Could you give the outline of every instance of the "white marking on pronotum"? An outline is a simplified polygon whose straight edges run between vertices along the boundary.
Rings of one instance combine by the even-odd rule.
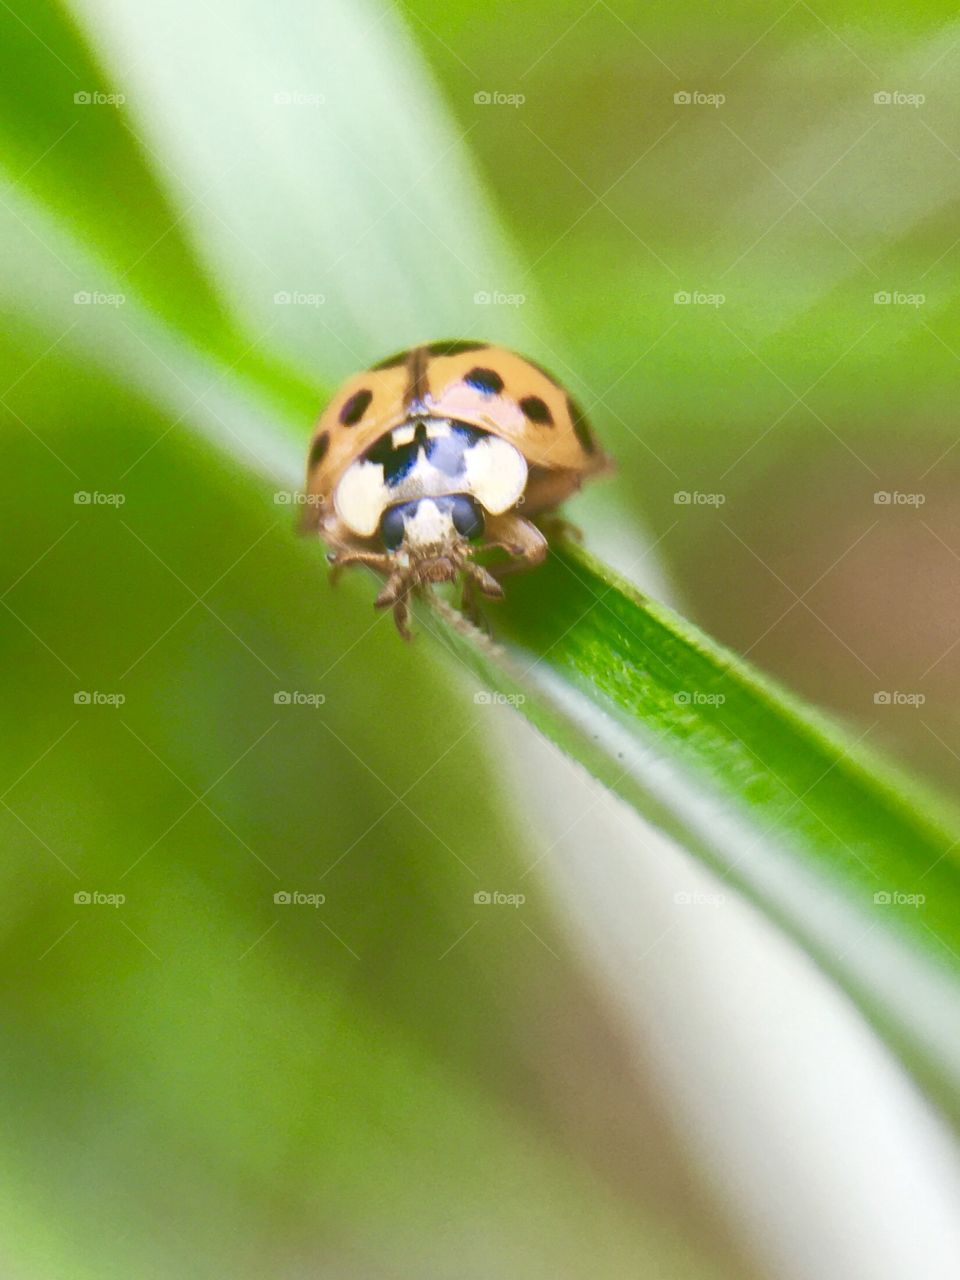
[[[382,464],[361,460],[354,462],[343,475],[334,493],[334,507],[341,520],[357,535],[370,536],[376,532],[382,513],[388,506],[420,498],[465,493],[471,495],[491,514],[500,514],[514,506],[526,487],[528,469],[523,455],[509,443],[489,435],[464,450],[464,473],[458,477],[453,477],[429,463],[424,450],[418,451],[415,466],[393,486],[386,483]],[[394,447],[411,444],[418,423],[407,423],[390,433]],[[451,434],[450,423],[441,420],[427,425],[430,438]]]
[[[383,465],[361,461],[350,466],[341,479],[334,493],[334,505],[338,516],[354,532],[362,536],[370,536],[376,532],[381,514],[391,500],[391,493],[384,481]]]
[[[490,436],[474,444],[465,452],[466,491],[474,496],[490,514],[501,514],[515,504],[525,488],[528,471],[526,461],[520,453],[506,441]]]
[[[427,438],[432,439],[451,435],[451,424],[446,419],[415,419],[401,425],[391,432],[391,439],[395,448],[412,443],[418,426],[422,425],[426,427]]]

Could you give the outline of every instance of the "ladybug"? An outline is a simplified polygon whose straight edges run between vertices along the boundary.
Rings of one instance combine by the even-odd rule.
[[[578,490],[584,479],[611,467],[575,400],[544,369],[506,349],[478,341],[446,340],[406,349],[347,379],[322,413],[311,442],[307,466],[307,528],[316,531],[333,549],[327,557],[336,569],[353,564],[366,564],[387,578],[375,602],[378,608],[392,607],[399,633],[408,639],[409,598],[433,584],[463,579],[463,609],[474,615],[476,591],[494,599],[504,594],[498,578],[505,573],[540,564],[548,552],[547,538],[534,521]],[[487,567],[475,560],[477,551],[499,547],[514,559]]]

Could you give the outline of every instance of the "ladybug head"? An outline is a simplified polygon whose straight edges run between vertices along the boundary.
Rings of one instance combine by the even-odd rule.
[[[499,585],[486,570],[471,560],[475,547],[470,543],[482,537],[485,529],[483,509],[472,497],[463,494],[419,498],[387,508],[380,520],[379,531],[384,547],[397,555],[397,565],[377,599],[378,607],[392,605],[418,587],[456,581],[462,572],[475,579],[484,593],[496,597],[503,595]]]
[[[469,553],[468,543],[484,534],[483,510],[475,499],[465,494],[423,497],[389,507],[384,511],[379,524],[379,533],[384,546],[388,551],[405,552],[412,565],[417,564],[425,581],[445,581],[456,576],[457,566],[453,563]],[[445,571],[449,562],[450,572]]]

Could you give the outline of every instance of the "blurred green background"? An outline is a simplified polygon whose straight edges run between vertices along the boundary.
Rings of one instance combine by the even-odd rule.
[[[518,805],[509,712],[475,704],[476,685],[427,633],[406,648],[372,611],[369,581],[327,586],[321,550],[294,535],[295,492],[312,420],[339,378],[414,340],[476,335],[510,343],[545,362],[580,394],[620,470],[574,506],[589,543],[629,565],[655,541],[658,582],[705,628],[946,787],[956,779],[960,664],[957,235],[960,28],[950,5],[768,5],[467,3],[150,6],[137,0],[38,1],[0,11],[4,262],[0,274],[4,495],[3,961],[6,1271],[24,1277],[769,1275],[773,1263],[683,1142],[668,1098],[630,1054],[620,1020],[543,877],[522,874],[561,838],[542,825],[543,795]],[[475,892],[525,893],[523,911],[475,904]],[[275,900],[275,893],[324,894],[323,906]],[[75,894],[124,894],[122,907],[75,900]]]
[[[956,283],[958,168],[955,11],[946,5],[722,6],[652,4],[621,11],[602,2],[591,5],[520,3],[477,12],[465,5],[410,5],[413,25],[521,250],[521,276],[499,284],[503,293],[532,291],[547,300],[558,335],[556,364],[576,379],[620,457],[623,499],[643,510],[687,608],[704,626],[815,700],[834,706],[949,784],[956,782],[958,650],[957,378],[960,355]],[[925,705],[874,709],[876,691],[921,693]],[[477,107],[475,91],[524,95],[522,106]],[[677,507],[677,491],[723,496],[723,506]],[[876,504],[876,493],[919,495],[922,504]],[[698,292],[724,301],[676,306],[674,294]],[[677,92],[725,101],[675,104]]]

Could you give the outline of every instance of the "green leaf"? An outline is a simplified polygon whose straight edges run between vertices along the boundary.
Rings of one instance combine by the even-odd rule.
[[[608,786],[739,885],[832,973],[952,1108],[960,1094],[960,1065],[950,1032],[957,1005],[958,910],[957,827],[940,804],[853,744],[734,656],[661,607],[650,603],[583,553],[567,546],[534,574],[511,579],[507,605],[494,615],[495,625],[519,647],[519,658],[502,654],[495,663],[484,645],[463,654],[493,685],[526,691],[525,713]],[[197,429],[231,461],[287,487],[297,482],[292,417],[286,436],[264,402],[221,370],[217,409],[211,410],[203,396],[185,401],[183,425]],[[176,403],[196,361],[146,313],[129,308],[114,346],[91,321],[62,341],[79,344],[87,358],[122,367],[163,403],[171,393],[169,379],[157,379],[148,352],[163,350],[163,368],[177,367]],[[29,239],[9,270],[29,271]],[[69,240],[60,237],[57,257],[70,256]],[[50,285],[48,303],[55,310],[58,289]],[[455,627],[448,642],[463,647]],[[49,241],[54,229],[43,223],[43,238]]]
[[[474,713],[419,651],[399,644],[388,619],[371,620],[361,580],[334,595],[318,589],[319,548],[293,536],[290,505],[273,505],[272,489],[288,489],[299,452],[239,379],[201,397],[209,377],[225,374],[130,300],[65,332],[55,321],[58,289],[39,271],[32,320],[0,343],[0,360],[17,416],[4,433],[4,466],[21,477],[8,515],[18,535],[4,544],[4,667],[20,672],[6,709],[2,962],[21,976],[3,1003],[15,1031],[0,1059],[11,1139],[3,1174],[25,1208],[19,1267],[28,1276],[41,1241],[48,1273],[99,1276],[185,1274],[254,1275],[291,1245],[321,1266],[362,1251],[366,1274],[389,1274],[398,1258],[421,1273],[516,1274],[533,1248],[546,1276],[583,1274],[599,1259],[605,1275],[634,1275],[636,1262],[693,1280],[725,1280],[725,1264],[598,1180],[586,1160],[556,1147],[554,1103],[537,1082],[541,1026],[564,1025],[580,979],[546,907],[531,901],[524,921],[484,918],[472,898],[479,885],[509,883],[523,839],[500,802],[493,773],[475,741]],[[5,283],[44,261],[40,243],[17,222]],[[326,893],[323,915],[274,906],[278,886]],[[76,688],[123,691],[123,711],[73,705]],[[323,711],[274,705],[277,687],[324,692]],[[121,910],[74,906],[77,887],[127,894]],[[73,505],[74,490],[120,488],[121,510]],[[32,224],[62,257],[77,246],[39,216]],[[106,1227],[121,1205],[129,1227],[119,1243]],[[235,1257],[238,1235],[257,1244],[258,1262]],[[479,1241],[497,1220],[497,1240]]]
[[[514,309],[477,304],[476,294],[519,286],[519,269],[489,214],[488,199],[471,171],[463,143],[470,130],[453,129],[439,108],[399,14],[344,0],[286,0],[276,13],[254,2],[198,4],[180,0],[161,6],[114,0],[74,0],[73,8],[95,37],[112,79],[128,96],[118,120],[138,139],[176,209],[180,228],[199,256],[238,329],[297,371],[303,382],[344,375],[395,348],[441,334],[468,335],[479,329],[509,341],[520,332]],[[229,57],[209,56],[227,26],[231,35]]]
[[[948,1032],[956,1011],[957,903],[956,826],[938,804],[765,680],[751,668],[663,608],[648,602],[576,549],[565,548],[536,573],[512,580],[507,607],[495,614],[495,624],[521,648],[520,665],[505,656],[501,669],[481,647],[470,654],[492,684],[502,681],[530,693],[525,712],[598,777],[738,884],[836,977],[952,1108],[960,1091],[960,1063]],[[121,370],[163,402],[176,404],[183,419],[237,464],[288,488],[297,483],[296,421],[247,387],[244,394],[226,380],[212,409],[201,384],[212,372],[146,312],[127,305],[121,321],[98,314],[63,340],[66,350],[75,342],[89,359]],[[57,261],[73,261],[80,250],[37,213],[23,206],[19,221],[32,220],[58,251],[41,272],[31,265],[31,237],[25,238],[7,273],[33,275],[36,310],[54,316],[64,282],[54,283]],[[916,909],[900,898],[924,895]],[[176,369],[175,381],[156,374]],[[874,895],[892,895],[888,905]]]
[[[607,1079],[603,1062],[547,1085],[554,1036],[588,1060],[604,1028],[546,905],[532,902],[524,920],[484,916],[472,897],[479,883],[506,884],[522,842],[451,682],[359,607],[360,581],[333,598],[316,590],[317,548],[294,538],[288,494],[302,478],[303,446],[326,380],[353,354],[299,321],[254,359],[259,279],[235,237],[211,246],[175,179],[111,109],[85,106],[82,163],[59,164],[56,144],[26,183],[18,181],[68,123],[32,114],[35,63],[81,68],[83,88],[129,90],[125,75],[103,73],[56,10],[41,7],[33,23],[47,45],[4,65],[13,122],[6,137],[0,302],[5,468],[19,476],[3,551],[5,668],[20,673],[5,713],[3,962],[15,974],[2,1005],[15,1032],[0,1055],[9,1143],[1,1174],[19,1211],[11,1262],[23,1275],[258,1275],[313,1268],[374,1275],[429,1274],[634,1275],[637,1264],[693,1280],[734,1275],[708,1230],[684,1241],[653,1200],[639,1208],[598,1153],[560,1146],[565,1089],[587,1096]],[[342,105],[356,120],[369,100],[397,127],[392,69],[417,66],[393,41],[365,43],[363,15],[339,14],[340,40],[321,47],[300,28],[268,24],[275,71],[282,54],[377,89]],[[404,253],[386,253],[387,303],[403,293],[412,338],[434,331],[454,270],[422,238]],[[446,164],[459,181],[439,211],[489,264],[502,253],[456,153]],[[265,251],[304,270],[317,243],[292,234],[281,213],[302,197],[304,169],[284,164]],[[371,311],[351,316],[351,283],[372,300],[385,279],[354,258],[339,270],[329,315],[377,344]],[[418,171],[435,157],[441,119],[423,81],[401,87],[420,110],[399,154]],[[339,238],[364,199],[356,171],[343,164],[332,187]],[[296,708],[274,729],[276,687],[325,691],[325,712]],[[276,886],[316,890],[323,878],[326,913],[295,913],[273,903]],[[123,721],[106,708],[76,708],[77,688],[124,691]],[[130,38],[144,60],[178,58],[146,21]],[[123,909],[88,909],[73,902],[76,887],[127,893]],[[452,295],[451,330],[467,329],[474,303],[465,289]],[[123,509],[74,503],[81,490],[121,492]],[[265,208],[255,181],[231,192],[246,208]],[[58,103],[73,77],[55,71],[42,91]],[[197,35],[203,69],[230,63]],[[391,220],[370,209],[378,245]],[[142,198],[143,229],[121,204]],[[148,271],[156,238],[172,252]],[[661,1143],[656,1175],[676,1157]],[[99,291],[117,304],[76,300]],[[168,36],[189,25],[184,6]]]
[[[524,847],[449,671],[423,659],[432,635],[495,687],[525,692],[524,712],[594,774],[734,883],[817,958],[952,1104],[958,1076],[947,1035],[956,1018],[954,822],[936,804],[667,611],[644,600],[579,550],[561,545],[539,573],[516,579],[493,625],[513,647],[500,653],[423,613],[424,635],[408,650],[370,612],[370,583],[356,577],[333,596],[320,582],[320,549],[294,540],[272,494],[298,485],[309,421],[337,373],[414,339],[478,331],[532,349],[532,311],[476,310],[474,291],[516,289],[515,263],[487,212],[489,203],[396,18],[343,3],[264,6],[77,0],[87,40],[49,4],[30,17],[47,51],[23,35],[4,60],[7,241],[0,277],[10,470],[22,476],[5,574],[13,617],[3,642],[13,684],[3,748],[11,780],[4,959],[27,966],[3,1005],[17,1032],[0,1060],[14,1133],[4,1173],[28,1205],[20,1268],[73,1274],[211,1275],[302,1269],[440,1274],[743,1274],[698,1222],[689,1248],[604,1161],[603,1143],[568,1142],[562,1087],[592,1095],[609,1064],[595,1046],[569,943],[545,906],[529,913],[534,925],[477,946],[469,863],[507,877]],[[59,740],[76,679],[106,688],[133,661],[128,731],[103,714]],[[323,928],[273,906],[275,880],[304,887],[346,849]],[[111,888],[136,858],[127,916],[76,916],[58,854],[93,888]],[[289,719],[260,755],[278,684],[329,692],[326,719]],[[72,490],[123,485],[128,523],[76,522]],[[59,107],[80,87],[126,92],[123,111],[86,111],[78,125]],[[584,1054],[587,1071],[556,1084],[549,1043],[554,1021]],[[441,726],[453,745],[418,796],[419,749]],[[873,892],[910,893],[913,867],[924,867],[924,909],[873,905]],[[118,308],[74,307],[77,290],[126,294]],[[618,1129],[633,1084],[602,1099]],[[277,303],[275,293],[318,291],[322,305]],[[189,798],[213,784],[212,813]],[[577,1097],[579,1123],[596,1115]]]
[[[441,605],[455,651],[502,692],[524,694],[519,703],[544,732],[636,809],[697,854],[788,931],[852,995],[954,1112],[960,1112],[960,1054],[954,1032],[960,1005],[960,824],[944,803],[864,748],[669,609],[645,597],[579,547],[559,542],[542,570],[510,580],[508,599],[493,617],[498,633],[512,642],[510,650],[489,646],[476,632],[468,643],[456,618]]]

